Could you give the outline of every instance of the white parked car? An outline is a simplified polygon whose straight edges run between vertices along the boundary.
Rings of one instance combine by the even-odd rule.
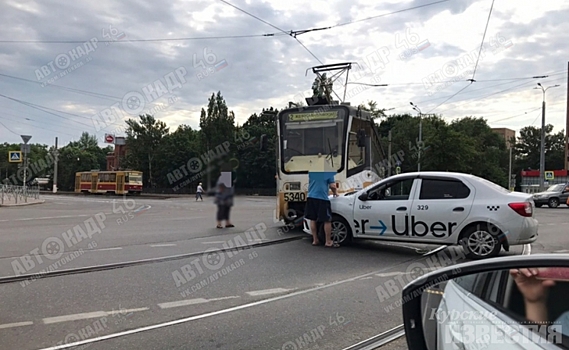
[[[536,241],[538,234],[538,221],[533,217],[534,203],[531,194],[509,191],[500,186],[482,178],[468,174],[448,172],[415,172],[396,175],[382,180],[361,190],[338,197],[330,197],[333,215],[332,234],[334,241],[340,244],[348,243],[353,239],[369,239],[415,243],[446,245],[463,245],[467,257],[475,259],[497,256],[503,247],[507,252],[510,246],[527,244]],[[310,234],[309,221],[304,219],[304,232]],[[320,242],[324,241],[323,225],[319,225]]]

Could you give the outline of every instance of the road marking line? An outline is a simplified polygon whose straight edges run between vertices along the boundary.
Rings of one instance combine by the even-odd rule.
[[[24,326],[29,325],[33,325],[33,322],[29,321],[24,321],[26,322],[21,322],[5,324],[0,324],[0,329],[2,329],[16,327]]]
[[[114,247],[110,248],[103,248],[99,249],[87,250],[88,251],[103,251],[116,250],[120,250],[124,248],[121,247]]]
[[[375,274],[375,276],[382,277],[388,277],[400,275],[406,274],[403,272],[388,272],[390,273],[385,273]]]
[[[373,277],[372,276],[368,276],[368,277],[361,278],[361,280],[363,280],[372,279]]]
[[[171,326],[186,323],[197,320],[208,318],[214,316],[225,314],[258,306],[310,293],[321,290],[356,281],[359,279],[376,274],[384,269],[380,269],[375,271],[325,285],[311,288],[283,295],[261,300],[247,304],[240,305],[220,310],[198,315],[157,324],[152,325],[92,338],[79,341],[72,343],[60,345],[42,349],[40,350],[56,350],[72,348],[78,346],[121,337]],[[401,265],[406,262],[398,264]]]
[[[186,300],[182,300],[173,302],[169,302],[157,304],[159,307],[163,309],[183,306],[199,304],[228,299],[239,298],[239,296],[228,296],[230,297],[225,297],[210,299],[199,298]]]
[[[162,303],[158,304],[159,307],[163,309],[168,308],[198,304],[202,303],[206,303],[209,301],[206,299],[202,298],[199,298],[195,299],[183,300],[179,301]]]
[[[96,215],[94,214],[81,214],[79,215],[74,215],[58,216],[44,217],[30,218],[10,219],[6,219],[0,220],[0,222],[21,221],[41,220],[45,220],[63,218],[87,217],[90,217]],[[107,215],[111,215],[114,213],[103,213]]]
[[[104,317],[119,313],[127,314],[133,312],[150,310],[146,307],[144,308],[130,309],[124,310],[107,312],[105,311],[100,311],[85,313],[76,314],[46,318],[42,319],[44,324],[50,324],[69,321],[73,321],[85,319]]]
[[[277,288],[273,288],[275,289],[270,289],[255,291],[247,292],[245,293],[251,296],[258,296],[272,294],[281,293],[293,290],[295,289],[289,289]]]
[[[213,241],[209,242],[200,242],[203,244],[219,244],[228,243],[225,241]]]
[[[176,244],[170,243],[167,243],[163,244],[151,244],[150,247],[163,247],[172,246],[176,246]]]

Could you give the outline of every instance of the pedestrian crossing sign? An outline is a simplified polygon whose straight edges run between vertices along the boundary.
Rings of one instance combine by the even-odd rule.
[[[9,162],[13,162],[17,163],[22,162],[22,160],[21,151],[9,151]]]
[[[545,171],[545,180],[554,180],[554,172],[552,171]]]

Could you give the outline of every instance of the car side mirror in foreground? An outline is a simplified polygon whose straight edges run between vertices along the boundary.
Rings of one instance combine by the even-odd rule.
[[[365,192],[361,194],[358,198],[359,200],[364,201],[368,200],[369,197],[367,192]]]
[[[454,265],[423,275],[406,286],[402,293],[402,303],[405,332],[409,350],[493,349],[546,349],[567,348],[569,341],[569,297],[569,254],[557,255],[543,254],[528,256],[512,256],[465,263]]]

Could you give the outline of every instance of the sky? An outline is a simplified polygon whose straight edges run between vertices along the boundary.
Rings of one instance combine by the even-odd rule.
[[[566,122],[569,49],[565,39],[569,29],[569,1],[536,2],[508,0],[437,0],[263,1],[239,0],[174,0],[167,2],[145,0],[49,1],[4,0],[0,6],[0,115],[0,142],[21,143],[20,135],[32,135],[31,143],[53,145],[56,137],[60,147],[79,138],[84,131],[97,136],[102,147],[106,133],[124,137],[125,121],[146,112],[167,124],[171,131],[184,124],[198,130],[200,113],[212,94],[220,91],[239,124],[264,108],[274,107],[279,109],[310,96],[315,75],[310,68],[320,65],[353,62],[346,86],[345,73],[334,82],[335,98],[356,105],[373,100],[389,114],[417,113],[409,103],[414,103],[423,114],[437,114],[449,121],[470,116],[485,118],[492,127],[506,127],[517,131],[526,126],[541,126],[543,92],[537,83],[546,88],[546,123],[553,124],[555,133],[564,130]],[[302,30],[326,28],[306,33]]]

